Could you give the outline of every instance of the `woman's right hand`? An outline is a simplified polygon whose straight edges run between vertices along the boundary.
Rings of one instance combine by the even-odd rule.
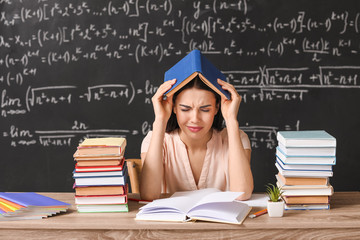
[[[152,101],[155,115],[155,119],[161,120],[167,122],[171,115],[173,108],[173,95],[172,95],[164,100],[163,97],[166,92],[176,83],[176,79],[171,80],[167,81],[160,85],[157,91],[152,98]]]

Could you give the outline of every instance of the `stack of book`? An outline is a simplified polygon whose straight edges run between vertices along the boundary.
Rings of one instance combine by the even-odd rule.
[[[78,147],[74,155],[74,159],[76,162],[75,169],[73,173],[75,193],[75,201],[78,212],[128,212],[127,195],[127,177],[128,175],[124,157],[126,142],[126,138],[94,138],[90,139],[85,139]]]
[[[329,178],[333,176],[332,166],[336,164],[336,139],[325,131],[320,130],[318,131],[279,131],[277,134],[278,145],[276,149],[276,166],[279,172],[276,176],[277,180],[277,185],[281,187],[283,191],[283,198],[285,202],[285,210],[295,209],[299,210],[314,209],[330,209],[330,197],[333,193],[333,188],[329,182]]]
[[[36,219],[40,219],[49,217],[58,214],[62,212],[66,212],[70,205],[70,204],[48,197],[32,192],[13,193],[5,192],[0,192],[0,221],[11,221],[15,220]]]

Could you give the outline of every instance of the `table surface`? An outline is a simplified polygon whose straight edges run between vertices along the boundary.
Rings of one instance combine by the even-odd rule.
[[[350,239],[355,236],[360,237],[360,192],[335,192],[330,201],[331,210],[297,210],[285,211],[283,218],[271,218],[266,214],[253,219],[247,217],[242,225],[202,222],[194,222],[182,223],[166,222],[138,221],[134,219],[139,207],[143,206],[135,201],[129,201],[129,213],[77,213],[74,201],[74,193],[41,193],[41,194],[72,204],[71,208],[65,213],[40,220],[29,220],[1,222],[0,227],[0,239],[7,239],[2,237],[14,234],[16,229],[17,234],[24,233],[23,237],[36,231],[44,231],[48,233],[55,230],[59,232],[67,232],[71,234],[83,232],[92,233],[118,232],[125,231],[129,234],[139,231],[153,232],[160,231],[165,232],[170,230],[180,233],[203,232],[211,235],[215,232],[228,231],[232,232],[232,234],[241,232],[249,234],[255,230],[258,232],[273,232],[277,230],[279,235],[285,229],[287,229],[288,234],[292,231],[303,237],[313,232],[317,232],[323,236],[325,232],[334,237],[334,233],[344,233]],[[258,207],[253,207],[251,214],[262,209]],[[130,197],[136,197],[136,195],[129,194]]]

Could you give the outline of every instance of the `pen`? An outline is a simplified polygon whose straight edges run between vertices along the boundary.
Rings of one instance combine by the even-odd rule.
[[[267,213],[267,209],[264,209],[262,210],[250,215],[249,217],[252,218],[254,218],[262,215]]]
[[[131,198],[127,198],[132,201],[136,201],[140,204],[146,204],[152,202],[152,201],[143,200],[139,199]]]

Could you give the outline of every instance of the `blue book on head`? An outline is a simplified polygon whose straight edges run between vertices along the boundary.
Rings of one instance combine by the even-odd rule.
[[[32,192],[13,193],[5,192],[0,192],[0,197],[12,202],[16,203],[25,207],[33,207],[31,206],[40,207],[57,207],[61,206],[64,207],[70,205],[70,204],[48,197]]]
[[[231,98],[230,93],[226,91],[218,84],[217,79],[226,80],[225,76],[209,61],[203,56],[199,50],[195,49],[183,58],[167,71],[165,73],[164,82],[175,79],[177,80],[170,90],[165,93],[167,97],[172,95],[197,76],[207,85],[213,90],[220,95],[225,97],[229,100]]]

